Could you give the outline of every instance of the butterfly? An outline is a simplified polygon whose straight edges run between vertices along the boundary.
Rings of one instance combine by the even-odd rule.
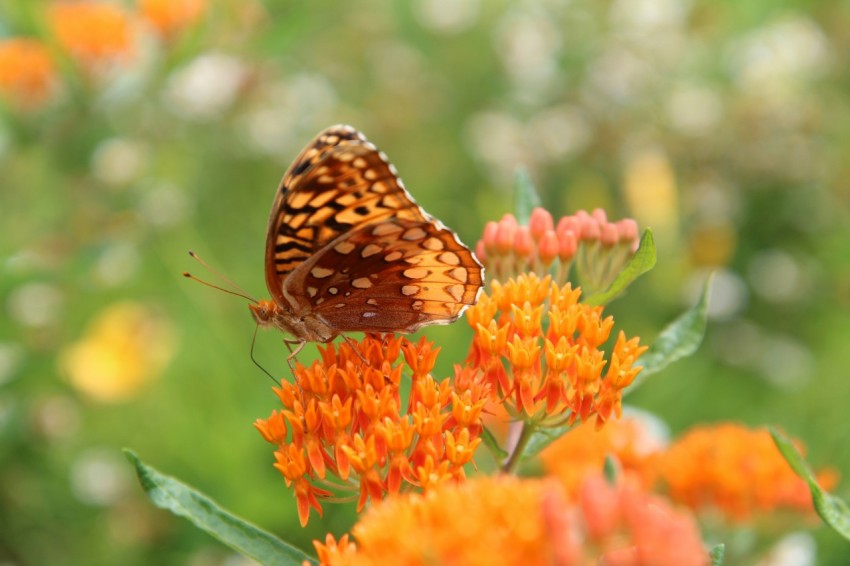
[[[338,125],[323,130],[298,156],[285,173],[274,198],[268,224],[265,258],[265,279],[272,300],[261,300],[249,306],[258,326],[274,327],[294,337],[286,343],[298,345],[290,359],[308,342],[328,343],[344,332],[411,333],[427,325],[451,323],[476,302],[484,281],[483,266],[456,234],[427,213],[411,198],[389,159],[352,126]]]

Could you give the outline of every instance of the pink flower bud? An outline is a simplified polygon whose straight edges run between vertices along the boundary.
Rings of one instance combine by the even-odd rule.
[[[629,218],[616,221],[616,225],[619,233],[619,240],[621,243],[632,242],[639,239],[639,232],[636,220]]]
[[[499,223],[492,221],[488,221],[485,225],[482,238],[483,246],[487,249],[493,251],[496,249],[496,245],[499,228]]]
[[[601,225],[600,236],[600,240],[604,246],[613,247],[619,242],[619,232],[615,224],[607,222]]]
[[[592,240],[599,240],[601,235],[601,228],[598,222],[593,218],[588,215],[579,218],[580,228],[580,239],[585,241]]]
[[[475,255],[479,261],[483,264],[487,264],[487,254],[485,245],[484,240],[479,240],[476,245],[474,251]]]
[[[592,211],[591,215],[600,225],[604,225],[608,222],[607,215],[604,209],[600,208],[597,208]]]
[[[576,234],[580,234],[580,223],[576,217],[571,215],[563,217],[558,221],[556,232],[559,233],[566,231],[570,231]]]
[[[614,532],[619,525],[621,518],[619,496],[616,489],[608,484],[606,480],[601,477],[591,476],[586,479],[580,489],[579,502],[587,529],[588,534],[593,538],[600,539]]]
[[[503,255],[506,255],[510,253],[514,243],[516,230],[517,230],[517,222],[513,215],[507,214],[500,221],[498,225],[498,230],[496,238],[496,246],[499,253]]]
[[[556,233],[553,229],[548,229],[543,234],[538,243],[538,256],[542,264],[547,267],[559,256],[559,242]]]
[[[577,252],[578,242],[575,232],[571,231],[564,231],[562,232],[557,232],[558,246],[558,256],[562,262],[568,262],[572,260]]]
[[[535,246],[530,230],[528,226],[518,226],[516,230],[513,248],[516,256],[523,258],[528,258],[533,255]]]
[[[529,221],[529,228],[534,239],[539,242],[547,230],[552,230],[554,226],[552,215],[546,210],[537,206],[532,212]]]

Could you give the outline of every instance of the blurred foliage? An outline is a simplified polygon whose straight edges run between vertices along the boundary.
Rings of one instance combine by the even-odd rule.
[[[697,355],[668,369],[628,400],[659,414],[675,433],[694,423],[727,420],[776,425],[808,443],[810,462],[850,473],[850,435],[843,401],[849,397],[850,269],[847,174],[850,128],[847,82],[850,3],[651,0],[504,2],[430,0],[329,3],[211,0],[199,21],[164,36],[141,19],[135,2],[117,3],[131,18],[132,53],[90,67],[67,54],[45,15],[48,2],[0,0],[0,39],[28,35],[43,40],[56,58],[56,84],[42,104],[5,104],[0,123],[0,561],[24,564],[218,564],[234,560],[229,550],[147,503],[118,449],[129,445],[146,460],[211,494],[232,511],[309,550],[311,539],[346,532],[354,516],[341,506],[303,530],[298,527],[293,498],[272,466],[271,450],[250,424],[276,406],[269,383],[248,357],[254,326],[242,301],[182,279],[185,269],[204,273],[185,253],[190,248],[253,293],[263,294],[263,248],[268,210],[276,184],[289,162],[315,133],[333,123],[351,123],[387,152],[419,203],[472,244],[486,222],[511,210],[515,168],[525,166],[553,214],[604,206],[612,217],[632,216],[655,232],[659,265],[612,306],[619,325],[648,342],[696,297],[708,270],[717,270],[707,342]],[[96,368],[132,366],[115,396],[81,386],[72,369],[81,356]],[[445,376],[463,355],[470,334],[464,323],[425,332],[445,349],[437,367]],[[819,564],[845,564],[847,544],[826,528],[813,529]],[[279,335],[260,334],[254,354],[273,374],[287,373]],[[108,326],[115,305],[135,309],[124,325]],[[316,352],[309,346],[299,358],[306,363]],[[725,541],[731,565],[735,541]]]

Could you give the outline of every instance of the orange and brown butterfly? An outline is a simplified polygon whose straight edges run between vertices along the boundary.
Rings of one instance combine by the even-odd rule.
[[[362,133],[344,124],[325,129],[302,151],[286,171],[275,196],[269,220],[265,256],[266,283],[272,298],[249,306],[259,326],[275,327],[295,338],[296,353],[308,342],[329,342],[344,332],[413,332],[427,325],[452,323],[469,306],[475,304],[483,285],[483,268],[470,249],[460,241],[457,235],[423,210],[407,192],[393,165]]]

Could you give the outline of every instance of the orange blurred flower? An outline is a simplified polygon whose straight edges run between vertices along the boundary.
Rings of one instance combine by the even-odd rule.
[[[427,490],[444,482],[464,479],[464,465],[471,463],[473,454],[480,443],[480,415],[487,396],[487,387],[474,381],[458,367],[455,380],[436,381],[430,374],[439,351],[423,339],[417,343],[390,335],[367,335],[360,343],[350,340],[338,346],[332,344],[320,349],[323,359],[308,367],[297,364],[294,384],[284,382],[275,391],[284,407],[265,420],[258,419],[254,424],[266,440],[277,446],[275,466],[294,489],[302,525],[307,523],[311,507],[321,514],[322,510],[319,500],[340,493],[359,491],[358,511],[362,510],[368,500],[379,500],[386,495],[416,488]],[[410,371],[412,383],[406,410],[401,407],[400,385],[403,371]],[[329,480],[330,475],[336,476],[341,482]],[[404,363],[396,363],[400,355]]]
[[[548,475],[556,476],[566,488],[568,493],[575,494],[587,476],[598,475],[603,469],[606,457],[610,455],[616,458],[625,474],[631,474],[647,489],[651,487],[656,479],[655,462],[663,447],[658,439],[654,438],[640,419],[627,417],[619,420],[613,420],[600,430],[586,423],[571,430],[546,448],[540,455],[544,469]]]
[[[142,16],[163,36],[170,37],[175,35],[184,29],[198,22],[206,12],[207,4],[205,0],[139,0],[139,6]]]
[[[345,536],[337,543],[330,534],[324,543],[314,542],[321,563],[328,565],[395,564],[415,565],[440,564],[483,564],[499,566],[533,564],[582,565],[592,563],[665,566],[706,565],[709,561],[694,521],[689,515],[675,511],[662,499],[648,494],[625,482],[615,488],[600,478],[592,478],[584,482],[578,499],[568,500],[559,484],[552,480],[519,479],[508,475],[477,477],[462,484],[444,484],[428,494],[390,498],[368,510],[353,529],[356,545]]]
[[[47,100],[53,91],[55,80],[55,68],[46,46],[37,40],[28,38],[17,38],[0,41],[0,95],[16,106],[33,108],[41,105]]]
[[[81,63],[88,66],[119,60],[130,55],[133,47],[130,21],[126,13],[119,7],[111,3],[90,1],[54,3],[50,5],[47,14],[49,26],[55,36],[57,43]]]
[[[777,449],[767,429],[752,430],[737,424],[696,427],[678,439],[659,460],[659,471],[672,499],[697,510],[718,509],[731,521],[748,520],[753,514],[769,512],[782,508],[803,511],[812,510],[810,493],[806,483],[796,475]],[[819,474],[819,482],[826,490],[833,486],[837,479],[834,472],[829,471]]]
[[[467,320],[475,332],[467,362],[470,367],[482,372],[482,378],[490,387],[491,399],[504,404],[511,416],[522,419],[533,418],[542,426],[585,421],[595,415],[598,427],[614,415],[620,417],[622,390],[630,384],[641,369],[632,365],[646,349],[637,338],[627,339],[621,330],[609,354],[601,348],[608,339],[614,323],[612,316],[603,317],[603,307],[579,303],[581,289],[573,289],[569,283],[560,288],[548,275],[542,279],[530,272],[504,283],[493,281],[489,293],[482,294],[477,304],[467,310]]]
[[[122,302],[111,305],[102,311],[89,327],[81,340],[68,346],[60,356],[60,367],[75,388],[93,399],[104,402],[117,402],[132,398],[143,385],[158,377],[174,353],[173,333],[170,323],[150,307],[131,302]]]

